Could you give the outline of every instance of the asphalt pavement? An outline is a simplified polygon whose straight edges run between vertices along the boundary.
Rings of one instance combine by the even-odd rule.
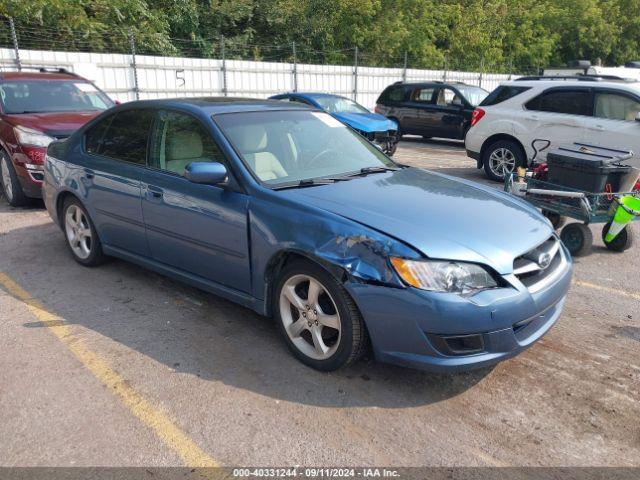
[[[380,364],[369,357],[345,370],[324,374],[305,367],[290,355],[273,322],[235,304],[116,259],[98,268],[85,268],[72,261],[59,228],[53,225],[41,204],[15,210],[0,198],[0,466],[199,466],[203,465],[316,466],[394,465],[399,466],[640,466],[640,262],[637,247],[621,255],[607,251],[600,240],[600,229],[594,226],[594,253],[576,260],[574,281],[561,320],[544,338],[522,354],[491,369],[455,375],[437,375]],[[408,139],[402,142],[397,154],[398,161],[490,184],[457,142]],[[639,222],[633,229],[640,236]]]

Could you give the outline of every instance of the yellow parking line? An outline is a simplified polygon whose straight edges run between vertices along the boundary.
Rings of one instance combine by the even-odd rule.
[[[0,272],[0,284],[12,295],[26,304],[31,313],[41,321],[77,358],[97,379],[117,395],[130,412],[152,429],[159,439],[180,457],[187,466],[194,467],[213,467],[218,466],[217,462],[196,445],[164,412],[154,406],[119,374],[108,365],[99,355],[88,348],[83,340],[74,334],[64,319],[46,310],[42,304],[4,273]]]
[[[640,301],[640,293],[629,292],[619,288],[614,288],[591,283],[582,281],[573,281],[575,285],[593,289],[602,291],[621,296],[635,299]]]

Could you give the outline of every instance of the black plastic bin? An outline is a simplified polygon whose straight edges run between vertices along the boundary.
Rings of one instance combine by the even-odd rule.
[[[625,176],[631,174],[632,167],[623,164],[624,161],[632,157],[633,153],[629,151],[594,146],[576,143],[572,145],[558,147],[547,153],[548,175],[548,182],[592,193],[617,192]]]

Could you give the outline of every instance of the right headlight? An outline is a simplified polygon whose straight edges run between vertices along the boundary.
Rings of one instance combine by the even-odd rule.
[[[464,294],[479,290],[497,287],[498,283],[488,270],[479,265],[465,262],[420,260],[421,261],[410,260],[391,256],[391,262],[394,268],[403,281],[416,288],[432,291]]]

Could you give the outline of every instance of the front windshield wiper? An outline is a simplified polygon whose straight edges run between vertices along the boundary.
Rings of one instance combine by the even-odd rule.
[[[348,179],[344,177],[324,177],[322,178],[314,178],[304,179],[296,182],[277,185],[273,186],[271,190],[279,190],[295,188],[302,188],[322,185],[326,185],[331,184],[338,181],[344,181]]]
[[[369,167],[362,167],[359,171],[350,173],[345,176],[347,177],[351,177],[364,176],[373,173],[379,173],[391,171],[396,171],[400,169],[395,167],[377,166],[371,166]]]

